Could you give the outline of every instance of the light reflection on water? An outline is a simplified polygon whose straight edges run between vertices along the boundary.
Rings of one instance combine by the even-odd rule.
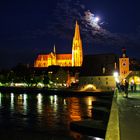
[[[4,124],[5,126],[4,121],[7,121],[7,126],[8,124],[15,129],[19,129],[19,126],[23,132],[26,129],[33,131],[42,132],[46,132],[50,134],[68,135],[68,136],[72,135],[74,138],[74,133],[70,131],[69,125],[71,121],[75,121],[82,120],[86,117],[90,117],[92,116],[91,111],[92,105],[92,101],[96,101],[96,97],[91,96],[81,97],[63,97],[55,95],[47,95],[39,93],[37,94],[16,94],[12,93],[8,94],[4,94],[0,93],[0,107],[4,106],[4,110],[3,111],[1,107],[0,118],[1,118],[0,125],[0,129]],[[6,116],[7,112],[9,113],[9,117],[7,117]],[[5,117],[7,118],[6,120]],[[13,125],[10,124],[12,123]]]
[[[37,110],[38,114],[40,114],[41,115],[43,110],[42,109],[42,99],[43,97],[41,93],[40,92],[37,96]]]
[[[11,93],[11,100],[10,109],[13,110],[14,110],[14,93]]]

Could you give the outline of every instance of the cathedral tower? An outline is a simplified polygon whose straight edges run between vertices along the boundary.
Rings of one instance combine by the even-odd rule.
[[[122,57],[119,58],[119,65],[120,73],[120,77],[121,79],[125,79],[129,73],[129,59],[126,55],[126,49],[122,49]]]
[[[73,38],[72,49],[72,66],[81,66],[83,61],[83,55],[82,46],[82,42],[80,37],[80,33],[79,26],[76,20],[75,33]]]

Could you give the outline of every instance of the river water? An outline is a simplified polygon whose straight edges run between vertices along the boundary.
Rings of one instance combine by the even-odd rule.
[[[29,135],[31,134],[33,139],[40,139],[38,138],[54,140],[60,139],[79,140],[93,140],[97,139],[92,136],[88,136],[77,133],[70,130],[69,125],[71,121],[75,121],[82,120],[86,118],[91,118],[92,116],[91,111],[92,105],[92,101],[96,101],[97,97],[93,96],[69,97],[65,97],[54,95],[48,95],[39,93],[37,94],[24,94],[4,93],[0,93],[0,130],[1,130],[3,134],[8,132],[10,136],[10,132],[16,132],[23,133],[19,135],[24,137],[24,133]]]

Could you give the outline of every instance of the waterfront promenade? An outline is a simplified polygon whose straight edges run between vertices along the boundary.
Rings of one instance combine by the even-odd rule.
[[[120,128],[120,139],[123,140],[140,140],[140,92],[136,92],[138,93],[129,93],[128,98],[124,98],[122,94],[120,93],[117,99],[117,102],[119,110],[119,120],[120,124],[119,122]]]
[[[106,134],[106,139],[104,140],[140,140],[140,91],[135,93],[134,93],[129,92],[128,98],[125,98],[123,93],[117,93],[116,92],[117,96],[113,98],[115,99],[113,101],[112,108],[108,125],[107,133]]]

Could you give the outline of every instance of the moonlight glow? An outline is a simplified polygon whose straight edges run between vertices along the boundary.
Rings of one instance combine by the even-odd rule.
[[[99,17],[95,17],[95,22],[99,22],[100,18],[99,20]]]
[[[88,10],[88,11],[85,12],[85,17],[84,18],[88,24],[89,25],[96,29],[99,29],[100,27],[99,22],[100,18],[95,16],[95,15]]]

